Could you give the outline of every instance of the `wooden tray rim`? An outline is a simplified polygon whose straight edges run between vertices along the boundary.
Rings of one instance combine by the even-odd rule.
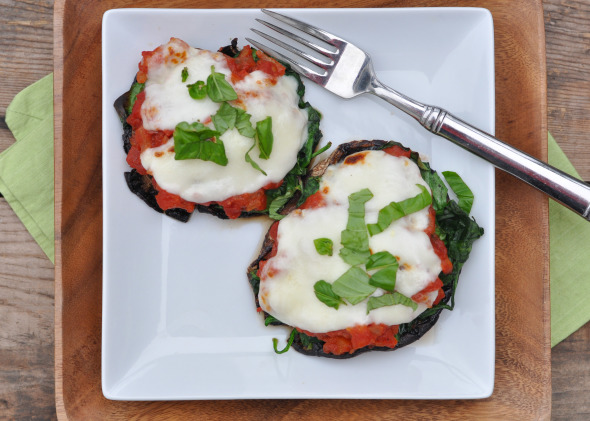
[[[55,195],[55,232],[56,254],[55,277],[55,369],[56,403],[58,419],[68,419],[68,411],[63,396],[63,363],[62,324],[63,294],[61,248],[62,240],[62,217],[60,205],[63,198],[63,186],[58,180],[59,171],[63,169],[63,163],[59,148],[56,148],[55,155],[56,164],[55,169],[56,174]],[[64,82],[63,68],[56,67],[54,78],[54,133],[55,143],[61,145],[63,141],[63,92]],[[56,0],[54,8],[54,61],[64,60],[63,27],[63,19],[68,0]],[[549,310],[549,286],[548,263],[546,269],[547,275],[544,280],[544,295],[547,299],[543,303],[545,317],[542,320],[545,336],[547,338],[546,345],[549,349],[549,331],[550,327]],[[539,105],[540,110],[545,117],[541,129],[545,133],[547,128],[546,113],[547,109],[545,88],[542,93],[545,101]],[[543,41],[538,52],[545,58],[544,31],[538,34]],[[536,2],[541,11],[539,18],[540,22],[539,28],[543,31],[543,18],[541,1],[531,0]],[[541,159],[547,160],[547,146],[545,141],[541,148],[542,154]],[[550,415],[550,401],[541,416],[548,419]],[[548,221],[541,224],[546,230]],[[546,235],[545,241],[549,241]],[[543,62],[543,69],[539,69],[545,71]]]

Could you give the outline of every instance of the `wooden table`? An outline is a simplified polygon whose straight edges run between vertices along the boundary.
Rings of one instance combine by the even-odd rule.
[[[54,282],[53,266],[15,215],[4,199],[0,198],[0,419],[52,419],[56,417],[54,398]],[[547,49],[548,117],[549,129],[585,180],[590,180],[590,96],[590,0],[549,0],[544,2],[544,9]],[[52,35],[53,19],[53,0],[8,0],[0,3],[0,152],[9,147],[14,140],[4,121],[6,107],[19,91],[52,71],[53,63]],[[553,420],[590,420],[590,322],[552,350]]]

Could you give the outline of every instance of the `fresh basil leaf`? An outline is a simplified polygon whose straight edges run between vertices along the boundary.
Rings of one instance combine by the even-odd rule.
[[[448,171],[441,172],[445,179],[459,200],[458,205],[462,209],[468,214],[470,214],[474,199],[474,195],[470,189],[462,179],[456,172]]]
[[[297,206],[299,206],[304,203],[307,198],[315,193],[319,190],[320,181],[320,177],[307,177],[304,184],[301,190],[301,197],[298,199]]]
[[[437,224],[435,227],[435,233],[439,238],[441,241],[442,239],[443,243],[446,238],[446,233],[440,229],[440,228]]]
[[[284,194],[275,198],[275,199],[270,202],[269,209],[269,217],[275,220],[279,220],[283,219],[286,215],[279,214],[279,212],[283,207],[292,197],[289,191]]]
[[[331,239],[327,238],[316,238],[318,239],[314,239],[314,245],[318,254],[332,256],[333,254],[333,242]]]
[[[252,167],[260,172],[264,175],[267,176],[267,173],[251,158],[249,154],[252,150],[254,148],[255,144],[253,144],[250,149],[246,152],[245,157],[245,161],[251,164]]]
[[[281,323],[280,321],[273,316],[272,315],[268,315],[265,319],[264,322],[265,326],[268,326],[274,323]]]
[[[175,160],[194,159],[199,159],[213,162],[220,165],[225,166],[228,162],[223,143],[220,139],[214,139],[219,136],[219,132],[213,130],[198,122],[190,124],[186,122],[181,122],[176,127],[173,134],[174,138]]]
[[[378,216],[378,222],[375,224],[370,224],[366,226],[371,236],[375,235],[385,230],[392,222],[405,216],[418,211],[426,207],[432,203],[432,197],[428,190],[423,185],[417,184],[421,191],[418,195],[399,202],[392,202],[380,210]]]
[[[296,329],[292,329],[290,336],[288,340],[287,344],[283,350],[278,350],[278,341],[277,337],[272,339],[273,343],[273,346],[275,353],[280,354],[287,352],[290,348],[294,340],[296,333]]]
[[[128,106],[126,109],[127,113],[130,114],[132,113],[133,107],[136,101],[137,97],[138,94],[143,91],[145,84],[143,83],[134,82],[130,89],[129,94]]]
[[[250,120],[251,115],[247,113],[243,110],[239,108],[235,108],[236,112],[236,119],[235,126],[239,133],[245,137],[254,138],[256,133],[256,132]]]
[[[212,120],[215,126],[216,130],[222,134],[229,130],[236,128],[240,134],[253,139],[256,133],[250,120],[251,116],[242,109],[231,106],[228,102],[223,102],[216,114],[212,115]]]
[[[214,66],[211,66],[211,73],[207,79],[207,93],[209,97],[212,101],[217,102],[229,101],[234,100],[238,98],[237,94],[231,85],[227,82],[223,73],[215,72]]]
[[[434,209],[437,213],[443,209],[447,205],[448,195],[448,190],[445,184],[440,177],[436,172],[432,171],[427,163],[421,163],[426,168],[421,171],[422,177],[426,182],[429,186],[431,190],[433,201],[432,205]]]
[[[311,350],[313,348],[314,344],[318,344],[323,343],[322,341],[315,337],[306,335],[303,332],[297,331],[297,337],[298,335],[300,341],[303,348],[307,350]]]
[[[313,156],[313,151],[319,142],[322,135],[320,127],[321,114],[307,103],[303,103],[300,101],[299,107],[307,110],[308,114],[308,137],[306,142],[298,154],[298,159],[296,165],[290,172],[296,175],[304,175],[308,172],[308,168]],[[299,77],[296,73],[291,72],[290,74],[298,80],[299,85],[298,94],[303,95],[304,87]]]
[[[181,74],[182,82],[186,82],[187,79],[189,74],[188,73],[188,68],[186,67],[185,66],[182,70]]]
[[[389,266],[398,265],[398,262],[395,256],[390,253],[386,251],[381,251],[370,256],[366,264],[366,269],[368,270],[381,269]]]
[[[357,304],[365,299],[375,291],[377,288],[369,284],[369,275],[363,270],[357,267],[351,267],[332,284],[332,289],[334,293],[350,302],[353,305]]]
[[[467,260],[472,249],[473,243],[483,235],[484,231],[476,222],[473,218],[470,218],[464,210],[454,201],[449,201],[448,204],[436,218],[438,227],[444,234],[444,242],[447,249],[448,256],[453,265],[453,271],[449,274],[441,274],[440,277],[444,285],[453,285],[450,308],[454,308],[454,293],[462,267]]]
[[[338,309],[340,304],[347,305],[343,301],[341,297],[336,294],[333,290],[332,285],[326,281],[320,280],[314,284],[314,291],[316,296],[320,301],[328,306],[333,308]]]
[[[203,99],[206,97],[207,93],[207,88],[204,81],[197,81],[196,83],[190,84],[187,85],[188,91],[191,98],[198,100]]]
[[[267,192],[267,200],[269,212],[269,217],[276,220],[281,220],[285,216],[279,213],[284,206],[292,199],[296,192],[302,190],[301,181],[298,177],[288,174],[284,179],[279,189],[273,191]]]
[[[233,107],[226,102],[223,102],[218,110],[215,114],[211,116],[212,121],[217,131],[221,134],[225,133],[226,131],[234,128],[236,123],[237,117],[237,109]]]
[[[327,144],[323,147],[318,150],[311,155],[311,159],[312,159],[329,149],[332,145],[331,141],[330,143],[329,141],[328,144]]]
[[[371,254],[369,248],[367,229],[365,222],[365,203],[374,196],[369,189],[364,189],[360,191],[352,194],[348,198],[349,205],[348,214],[348,220],[346,229],[341,232],[341,243],[343,247],[339,253],[342,259],[347,263],[353,266],[365,263],[369,258]]]
[[[396,305],[400,304],[405,306],[410,307],[415,311],[418,307],[418,305],[408,297],[395,291],[389,295],[389,293],[376,297],[370,297],[367,303],[367,314],[372,310],[382,307]]]
[[[248,279],[251,286],[256,297],[257,296],[258,296],[260,285],[260,279],[257,274],[257,270],[253,270],[248,273]]]
[[[269,159],[272,150],[274,137],[272,131],[272,118],[269,116],[263,120],[256,122],[256,138],[258,142],[258,146],[260,151],[259,157],[263,159]]]
[[[398,267],[397,263],[379,270],[370,277],[369,284],[371,285],[385,290],[390,292],[394,290],[396,281],[396,276]]]
[[[369,281],[369,284],[383,289],[389,291],[393,291],[395,286],[397,270],[399,266],[397,259],[390,253],[386,251],[382,251],[371,255],[366,264],[367,271],[380,269],[372,275]]]
[[[190,141],[197,141],[195,140],[203,141],[219,136],[219,132],[211,129],[199,122],[192,123],[190,124],[186,122],[181,122],[175,127],[174,136],[175,138],[178,137],[182,140],[187,137],[187,142]]]
[[[411,298],[404,295],[396,291],[394,291],[391,295],[393,296],[395,305],[396,304],[400,304],[411,308],[415,311],[418,307],[418,304],[411,299]]]

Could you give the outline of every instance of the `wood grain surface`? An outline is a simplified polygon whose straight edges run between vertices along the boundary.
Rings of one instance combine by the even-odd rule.
[[[55,416],[54,385],[54,276],[53,265],[27,231],[3,198],[0,198],[0,419],[50,419]],[[0,152],[9,147],[15,141],[5,123],[5,111],[14,96],[21,90],[53,70],[53,1],[0,1]]]
[[[0,419],[55,419],[53,354],[54,340],[53,267],[4,200],[0,200]],[[590,0],[578,1],[551,0],[543,2],[547,56],[548,126],[585,180],[590,180],[590,161],[587,148],[590,118],[590,65],[589,42]],[[53,70],[53,1],[0,1],[0,152],[9,147],[14,141],[4,122],[6,107],[19,91]],[[590,323],[553,349],[551,374],[553,391],[553,409],[551,420],[590,420]],[[285,419],[304,417],[310,405],[300,401],[268,402],[265,412],[257,415],[270,419],[274,413],[288,414]],[[174,403],[162,405],[157,412],[150,412],[150,416],[164,415]],[[93,404],[90,396],[77,396],[77,403]],[[242,410],[257,407],[257,401],[243,403]],[[81,365],[87,356],[83,350],[76,357]],[[375,403],[362,401],[358,407],[368,409]]]
[[[100,174],[101,160],[100,115],[96,107],[100,102],[101,75],[97,70],[101,64],[100,30],[103,11],[113,7],[147,7],[162,6],[161,2],[153,0],[114,0],[102,2],[64,0],[56,3],[54,26],[56,198],[56,388],[58,414],[73,420],[102,419],[129,419],[139,414],[183,418],[193,414],[209,419],[227,419],[237,414],[246,419],[295,419],[306,413],[308,419],[361,419],[404,418],[459,420],[485,417],[493,419],[549,419],[551,407],[549,329],[548,199],[507,174],[498,173],[496,181],[496,369],[494,394],[488,399],[453,401],[402,401],[374,400],[361,402],[353,400],[216,401],[195,401],[178,403],[109,401],[102,396],[100,380],[102,228]],[[496,75],[496,134],[532,155],[546,159],[547,123],[545,52],[542,6],[539,0],[522,0],[510,4],[497,0],[482,0],[479,4],[489,8],[494,16]],[[385,3],[373,0],[325,2],[324,7],[355,6],[449,6],[449,1],[424,0],[420,1],[400,0]],[[224,0],[223,7],[308,7],[317,5],[314,1]],[[166,1],[166,7],[211,7],[209,1]],[[452,0],[454,6],[472,6],[470,0]]]

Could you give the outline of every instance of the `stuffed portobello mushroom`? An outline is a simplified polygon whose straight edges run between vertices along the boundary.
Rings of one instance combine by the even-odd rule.
[[[215,52],[191,47],[182,40],[171,38],[169,42],[151,51],[144,51],[136,77],[129,91],[122,95],[114,104],[123,124],[123,144],[130,170],[124,174],[129,188],[151,207],[185,223],[195,209],[226,219],[268,214],[279,210],[293,195],[300,194],[302,182],[321,136],[319,128],[320,114],[303,99],[304,87],[298,75],[272,58],[247,46],[237,49],[237,40]]]
[[[441,179],[417,153],[395,142],[374,140],[353,142],[341,145],[326,159],[312,169],[304,183],[304,195],[291,201],[283,210],[280,219],[272,224],[265,238],[259,255],[248,269],[247,274],[254,292],[257,309],[264,315],[266,325],[285,325],[293,327],[287,344],[303,354],[334,358],[349,358],[371,350],[382,351],[398,349],[419,339],[436,323],[443,309],[452,309],[459,275],[475,240],[483,235],[483,229],[469,216],[473,195],[457,174],[449,172],[442,173],[458,198],[458,202],[449,198],[447,188]]]

